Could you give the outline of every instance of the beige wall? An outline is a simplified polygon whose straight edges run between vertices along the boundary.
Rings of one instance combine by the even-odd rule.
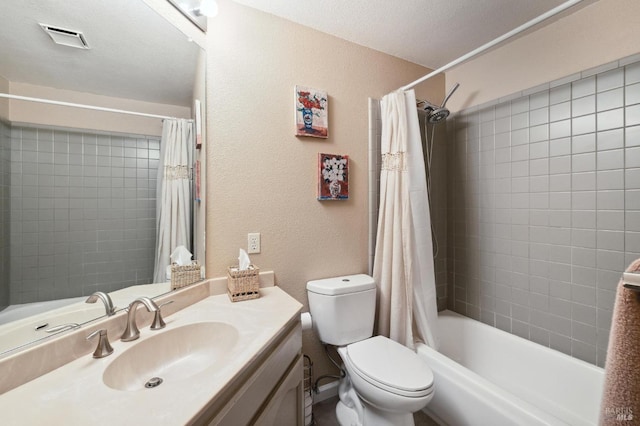
[[[207,275],[212,277],[225,275],[227,266],[237,263],[238,248],[247,248],[247,232],[260,232],[262,236],[262,253],[251,256],[254,263],[264,270],[275,270],[277,285],[307,306],[305,286],[308,280],[367,271],[368,135],[367,97],[380,97],[425,74],[430,70],[226,0],[220,2],[220,14],[209,21],[207,79],[209,148],[208,161]],[[294,88],[296,84],[328,90],[329,97],[329,139],[299,138],[294,136]],[[318,152],[350,155],[350,197],[348,201],[320,202],[316,200],[316,165]],[[311,332],[304,332],[304,351],[313,358],[318,376],[329,369],[325,356]],[[441,100],[444,90],[443,79],[439,78],[419,87],[418,95]]]
[[[448,87],[455,82],[460,82],[461,86],[447,105],[454,111],[480,104],[545,83],[640,52],[640,27],[638,19],[640,15],[640,0],[600,0],[572,14],[513,41],[499,48],[448,71],[446,77]]]
[[[9,121],[19,123],[26,123],[108,131],[149,135],[161,135],[162,129],[162,121],[156,118],[149,118],[105,112],[16,100],[10,100]],[[158,104],[127,99],[104,96],[21,83],[11,82],[10,87],[10,94],[48,99],[58,101],[85,104],[109,108],[128,110],[184,118],[191,118],[191,108],[171,105]]]

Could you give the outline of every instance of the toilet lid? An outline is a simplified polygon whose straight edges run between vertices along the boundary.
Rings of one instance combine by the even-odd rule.
[[[422,393],[433,386],[433,373],[426,363],[414,352],[408,348],[383,336],[376,336],[347,346],[347,352],[352,365],[363,378],[369,382],[381,384],[385,387],[411,393]]]

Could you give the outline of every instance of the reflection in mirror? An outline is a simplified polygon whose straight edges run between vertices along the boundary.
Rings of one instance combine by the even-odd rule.
[[[168,0],[177,10],[204,32],[207,32],[207,18],[216,16],[218,12],[218,6],[216,0]]]
[[[84,303],[94,291],[108,292],[117,310],[126,307],[136,296],[156,296],[170,290],[170,283],[153,281],[156,244],[156,185],[163,123],[161,119],[30,102],[4,97],[0,101],[0,354],[61,331],[105,315],[103,303]],[[0,93],[188,119],[192,119],[195,100],[204,104],[204,59],[202,50],[142,0],[72,0],[44,2],[4,0],[0,20]],[[81,49],[55,44],[39,23],[81,32],[90,49]],[[193,221],[194,242],[189,248],[195,259],[204,259],[203,220]],[[202,217],[204,202],[194,202],[194,217]],[[194,160],[204,160],[203,150],[196,150]]]

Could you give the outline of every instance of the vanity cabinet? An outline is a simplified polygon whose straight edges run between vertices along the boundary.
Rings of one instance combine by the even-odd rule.
[[[300,426],[304,424],[302,335],[300,321],[301,304],[274,285],[260,289],[261,297],[240,303],[232,303],[224,292],[202,298],[203,293],[212,291],[208,283],[200,283],[181,290],[182,294],[166,296],[187,301],[197,299],[166,318],[167,329],[152,332],[144,325],[139,339],[134,342],[112,341],[115,355],[97,359],[90,356],[96,343],[85,340],[87,335],[98,329],[108,329],[112,335],[122,334],[124,314],[112,316],[20,353],[17,357],[0,358],[0,372],[6,372],[2,382],[11,380],[12,387],[0,396],[1,424],[14,425],[49,424],[110,426],[125,424],[242,426],[247,425]],[[61,365],[40,373],[35,378],[19,383],[12,379],[15,373],[46,364],[42,360],[57,359],[60,353],[68,353]],[[165,378],[161,385],[152,389],[145,388],[145,382],[155,376]],[[97,416],[93,408],[101,406],[108,415]],[[226,278],[220,280],[222,290],[226,292]],[[189,349],[174,352],[172,346]]]
[[[248,364],[245,370],[230,382],[222,393],[196,416],[191,423],[195,425],[215,425],[228,426],[251,425],[278,426],[304,425],[302,336],[300,321],[296,319],[272,340],[271,344]]]

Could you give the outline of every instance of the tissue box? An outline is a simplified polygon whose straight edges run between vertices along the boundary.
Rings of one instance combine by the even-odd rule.
[[[233,302],[258,298],[260,297],[259,288],[259,268],[252,264],[250,264],[247,270],[239,270],[239,266],[228,267],[228,294],[231,301]]]
[[[179,266],[176,264],[172,264],[171,269],[171,289],[173,290],[181,288],[196,282],[200,281],[201,277],[201,269],[199,263],[196,261],[190,265]]]

